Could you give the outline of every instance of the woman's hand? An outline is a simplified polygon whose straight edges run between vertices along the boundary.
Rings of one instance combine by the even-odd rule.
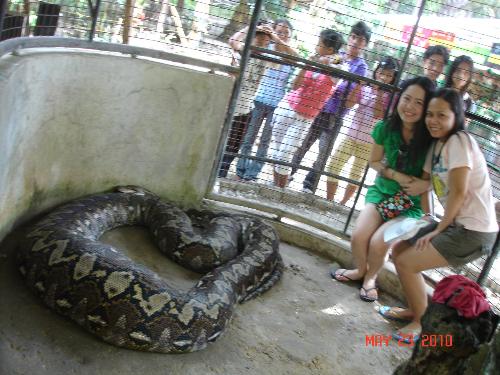
[[[422,194],[429,190],[430,186],[430,181],[417,178],[414,177],[400,184],[406,194],[413,196],[417,196]]]
[[[437,229],[429,233],[418,239],[415,245],[415,249],[418,251],[422,251],[431,243],[429,242],[441,232]]]

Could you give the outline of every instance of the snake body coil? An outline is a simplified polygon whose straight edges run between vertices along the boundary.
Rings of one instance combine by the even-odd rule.
[[[231,317],[235,304],[253,298],[273,286],[281,276],[283,265],[278,249],[279,239],[273,228],[259,219],[248,216],[217,212],[192,210],[185,212],[144,189],[123,187],[114,192],[93,195],[75,200],[57,208],[31,227],[21,244],[19,259],[20,269],[29,288],[42,298],[45,304],[58,313],[68,317],[101,339],[116,346],[139,350],[168,353],[188,352],[203,349],[222,334]],[[124,225],[139,225],[148,227],[161,252],[185,267],[205,274],[194,287],[185,293],[179,293],[164,280],[148,268],[134,262],[111,246],[98,241],[105,231]]]

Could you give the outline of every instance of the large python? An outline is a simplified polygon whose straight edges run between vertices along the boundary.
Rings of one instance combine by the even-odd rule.
[[[58,313],[68,317],[101,339],[116,346],[139,350],[167,353],[179,353],[200,350],[218,338],[227,326],[237,302],[243,302],[260,294],[274,285],[281,276],[283,265],[278,249],[279,239],[273,228],[258,218],[221,212],[191,210],[185,212],[144,189],[135,187],[120,187],[113,192],[87,196],[60,206],[30,227],[20,244],[19,268],[29,288],[43,299],[44,303]],[[160,250],[170,258],[187,268],[205,274],[194,287],[185,293],[179,293],[150,269],[136,263],[111,246],[98,241],[105,231],[124,225],[142,225],[148,228]]]

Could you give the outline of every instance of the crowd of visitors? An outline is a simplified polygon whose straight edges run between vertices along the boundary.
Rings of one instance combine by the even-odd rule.
[[[490,252],[498,231],[491,185],[484,157],[476,141],[466,131],[465,111],[474,111],[475,105],[468,91],[472,78],[474,66],[472,59],[464,55],[457,57],[446,71],[443,88],[439,88],[439,79],[449,62],[449,52],[443,45],[432,45],[423,54],[422,76],[403,80],[394,94],[373,83],[344,79],[312,69],[301,69],[292,80],[293,69],[286,59],[270,64],[256,58],[244,72],[243,84],[226,148],[218,176],[225,177],[235,153],[240,153],[236,169],[236,179],[254,181],[263,168],[265,156],[277,162],[273,168],[273,185],[284,189],[293,178],[310,147],[319,139],[319,152],[303,183],[303,192],[313,193],[317,187],[322,170],[327,167],[327,199],[334,200],[341,174],[349,159],[354,158],[349,175],[349,182],[340,203],[344,205],[351,199],[367,166],[379,173],[373,185],[368,188],[364,208],[357,219],[351,241],[354,269],[331,269],[331,277],[339,282],[355,282],[360,284],[359,296],[363,301],[372,302],[378,300],[377,276],[388,256],[390,248],[408,303],[408,308],[382,307],[379,312],[387,318],[408,322],[407,326],[395,334],[396,338],[420,335],[420,320],[428,304],[421,270],[452,265],[462,265]],[[321,31],[314,55],[308,60],[350,72],[360,78],[367,74],[367,65],[362,56],[370,40],[372,30],[361,20],[351,27],[344,51],[339,51],[344,42],[341,34],[331,29]],[[296,56],[290,44],[293,28],[287,20],[278,20],[272,25],[259,25],[253,44]],[[410,239],[393,243],[384,241],[384,231],[402,218],[423,218],[429,222]],[[372,79],[386,85],[395,85],[400,74],[399,62],[392,57],[381,56],[373,72]],[[430,195],[433,190],[442,204],[445,213],[440,221],[434,219]],[[230,43],[235,51],[241,49],[245,29],[231,37]],[[261,160],[247,157],[251,155],[264,118],[265,123],[255,155]],[[352,116],[348,126],[343,126],[343,120],[349,111]]]

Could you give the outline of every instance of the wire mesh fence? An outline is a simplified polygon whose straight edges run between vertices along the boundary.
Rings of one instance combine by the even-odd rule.
[[[341,234],[350,234],[357,214],[364,206],[367,187],[375,183],[376,171],[367,168],[374,125],[394,112],[402,82],[416,76],[425,75],[437,86],[453,87],[462,93],[467,113],[468,129],[479,143],[487,161],[495,198],[500,198],[499,156],[500,118],[498,94],[500,58],[500,12],[496,1],[426,0],[383,1],[271,0],[262,2],[251,54],[248,61],[240,61],[245,52],[246,35],[255,9],[256,1],[202,0],[41,1],[0,0],[0,40],[24,36],[56,36],[126,44],[162,50],[233,66],[241,64],[239,97],[235,105],[219,170],[218,193],[258,202],[290,213],[290,217]],[[477,277],[485,262],[484,258],[463,269],[451,269],[443,272],[465,272]],[[500,264],[498,260],[493,266],[488,282],[499,292]],[[300,88],[313,90],[307,96],[300,93]]]

